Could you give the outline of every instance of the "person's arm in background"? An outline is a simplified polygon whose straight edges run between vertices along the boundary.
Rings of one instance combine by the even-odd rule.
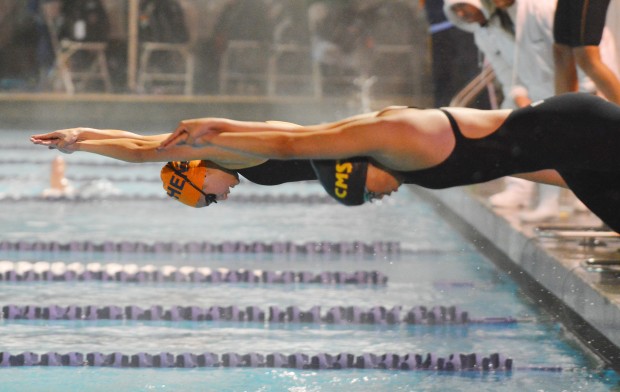
[[[553,96],[555,91],[554,74],[555,69],[552,49],[553,45],[553,22],[555,11],[555,2],[532,0],[519,0],[514,4],[517,8],[515,24],[516,34],[516,42],[514,74],[515,74],[512,93],[513,98],[518,107],[528,106],[533,100],[539,100]]]
[[[515,47],[514,36],[503,30],[497,20],[491,20],[488,26],[479,30],[474,35],[475,41],[477,46],[484,55],[485,59],[492,68],[497,80],[501,86],[504,99],[500,108],[516,108],[515,102],[511,97],[513,81],[513,63]]]

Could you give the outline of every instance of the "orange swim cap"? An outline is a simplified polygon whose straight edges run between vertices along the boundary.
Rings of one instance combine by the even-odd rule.
[[[179,161],[169,162],[161,169],[161,179],[163,183],[163,187],[169,196],[191,207],[198,207],[198,204],[203,194],[194,187],[202,189],[205,181],[206,171],[206,162],[201,160],[195,160],[191,161]],[[190,185],[187,180],[189,180],[194,186]]]

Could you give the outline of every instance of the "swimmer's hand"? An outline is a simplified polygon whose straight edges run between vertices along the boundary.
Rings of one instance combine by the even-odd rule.
[[[63,153],[70,154],[78,150],[78,142],[81,131],[80,127],[71,129],[60,130],[44,134],[33,135],[30,137],[30,141],[35,144],[47,146],[50,149],[57,149]]]
[[[179,123],[177,127],[171,135],[161,143],[158,149],[163,150],[175,146],[184,145],[188,145],[193,147],[200,148],[211,144],[211,140],[222,132],[224,120],[213,118],[203,118],[201,119],[196,119],[184,120]]]

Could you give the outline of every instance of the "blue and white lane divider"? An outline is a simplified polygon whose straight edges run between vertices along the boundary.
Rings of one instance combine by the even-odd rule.
[[[255,306],[249,306],[242,308],[235,306],[212,306],[208,307],[190,306],[174,306],[166,309],[161,306],[153,306],[146,308],[132,305],[123,307],[117,306],[60,306],[56,305],[38,306],[30,306],[5,305],[1,308],[3,320],[89,320],[172,321],[176,322],[187,321],[202,322],[206,321],[255,322],[278,324],[286,323],[291,324],[358,324],[391,325],[402,324],[419,325],[513,324],[532,320],[519,320],[512,317],[497,317],[471,318],[467,312],[454,307],[437,306],[430,308],[416,306],[407,311],[398,305],[390,309],[383,306],[377,306],[365,309],[358,306],[332,307],[322,314],[320,306],[314,306],[304,311],[295,305],[282,308],[270,305],[266,310]]]
[[[158,267],[151,265],[124,264],[112,263],[92,263],[36,262],[32,263],[25,261],[16,262],[8,261],[0,261],[0,281],[12,282],[55,281],[61,282],[72,281],[108,281],[141,283],[160,282],[193,283],[244,283],[267,284],[319,284],[330,285],[337,284],[386,285],[388,279],[384,274],[378,271],[356,271],[352,272],[332,271],[313,272],[309,271],[279,271],[219,268],[215,269],[204,267],[183,266],[179,267],[169,265]]]
[[[286,254],[393,254],[400,253],[400,243],[393,241],[376,241],[369,243],[358,241],[324,242],[313,241],[302,243],[288,241],[280,242],[255,242],[229,241],[218,243],[214,243],[207,241],[179,242],[172,241],[168,242],[157,241],[153,243],[124,241],[117,242],[111,241],[98,242],[92,241],[72,241],[63,243],[55,241],[6,241],[0,241],[0,252],[7,251],[84,252],[123,253],[176,253],[180,252],[189,253],[263,253]]]
[[[530,366],[515,368],[512,359],[497,353],[486,356],[475,354],[452,354],[442,357],[430,353],[423,355],[412,353],[401,355],[395,353],[354,355],[349,353],[342,353],[335,355],[324,353],[309,355],[302,353],[287,354],[277,353],[265,354],[255,353],[242,354],[232,353],[217,354],[208,352],[199,354],[187,353],[175,354],[167,352],[152,354],[142,352],[134,354],[125,354],[117,352],[106,354],[95,352],[86,353],[72,352],[64,354],[53,352],[41,354],[30,352],[13,355],[8,352],[0,352],[0,367],[47,366],[85,366],[127,368],[182,368],[215,367],[235,368],[239,367],[258,368],[327,369],[367,369],[414,370],[456,372],[508,372],[515,370],[562,371],[562,367]]]

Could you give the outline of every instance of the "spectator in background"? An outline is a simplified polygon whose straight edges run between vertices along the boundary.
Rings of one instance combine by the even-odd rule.
[[[387,94],[410,94],[412,84],[419,75],[412,76],[412,50],[383,52],[382,48],[391,45],[407,46],[413,48],[417,37],[418,22],[412,4],[406,1],[358,0],[339,1],[315,1],[309,8],[309,14],[312,37],[314,61],[320,65],[322,77],[331,81],[324,86],[327,93],[342,94],[343,91],[358,91],[362,97],[368,94],[372,85],[372,91]],[[362,103],[363,111],[368,110],[367,104]]]
[[[432,68],[434,87],[434,98],[436,107],[447,106],[455,94],[480,72],[478,53],[472,35],[455,26],[447,19],[443,12],[444,6],[444,0],[423,0],[426,15],[429,25],[429,32],[431,37],[432,55]]]
[[[10,90],[15,89],[28,89],[34,85],[38,77],[38,70],[36,64],[36,57],[37,35],[35,17],[29,12],[27,2],[16,0],[1,0],[0,5],[0,89]]]
[[[35,22],[35,29],[37,37],[36,50],[36,60],[39,73],[39,89],[45,89],[44,85],[47,80],[47,76],[49,72],[54,64],[55,58],[54,49],[52,45],[50,34],[45,18],[44,4],[48,4],[48,10],[50,4],[55,3],[55,10],[60,13],[60,0],[29,0],[28,5],[28,9]]]
[[[178,0],[141,0],[139,6],[139,42],[148,42],[180,44],[189,42],[190,37],[186,20],[183,8]],[[155,51],[151,54],[149,68],[152,70],[156,69],[160,72],[167,73],[173,73],[186,67],[182,57],[175,53],[168,51]]]
[[[576,65],[590,77],[600,92],[610,101],[620,104],[620,81],[608,66],[603,62],[599,46],[602,38],[606,19],[606,15],[610,0],[558,0],[553,29],[554,44],[553,49],[555,65],[555,93],[559,94],[571,91],[578,91]]]
[[[553,22],[556,8],[554,1],[529,0],[493,0],[493,4],[499,9],[505,10],[510,17],[514,26],[516,47],[513,82],[511,97],[518,107],[524,107],[530,104],[553,96],[555,92],[555,85],[553,49]],[[527,222],[543,221],[557,217],[559,213],[559,202],[560,190],[554,187],[543,185],[539,185],[538,205],[534,209],[520,214],[521,220]],[[579,78],[579,84],[581,91],[593,92],[593,85],[582,73]]]
[[[272,41],[274,28],[269,19],[268,8],[263,0],[231,0],[221,13],[214,30],[213,47],[218,71],[221,67],[221,60],[231,41],[255,41],[266,46],[260,54],[255,51],[248,52],[234,57],[229,64],[234,72],[250,74],[263,72],[266,66],[268,51],[267,45]],[[247,85],[238,87],[251,93],[257,86]]]
[[[460,29],[473,34],[475,44],[493,69],[497,80],[501,86],[503,98],[500,108],[513,109],[517,107],[511,96],[513,81],[513,71],[515,44],[514,34],[505,19],[495,9],[483,6],[481,0],[445,0],[444,12],[450,22]],[[535,189],[535,183],[523,179],[512,177],[506,177],[504,190],[491,196],[489,200],[494,207],[514,208],[528,206]]]
[[[417,55],[427,51],[426,28],[422,22],[423,14],[416,8],[412,7],[411,1],[381,1],[371,5],[364,11],[369,15],[365,19],[370,20],[368,37],[366,42],[366,46],[370,53],[370,62],[367,73],[368,77],[373,78],[373,93],[389,96],[394,95],[406,96],[411,94],[415,89],[415,84],[419,83],[420,73],[412,74],[412,70],[419,69]]]
[[[295,0],[272,0],[269,9],[269,19],[274,27],[273,30],[273,40],[278,43],[294,43],[302,45],[309,45],[310,41],[310,37],[308,19],[308,8],[306,2]]]
[[[57,37],[60,43],[64,40],[82,42],[108,42],[109,23],[106,11],[100,0],[61,0],[60,5],[60,13],[57,19],[52,23],[58,23]],[[86,51],[78,51],[70,57],[70,68],[74,71],[86,70],[91,68],[97,58],[95,53]]]
[[[109,26],[108,16],[104,7],[100,0],[62,0],[61,10],[64,20],[59,33],[60,40],[64,38],[77,41],[104,42],[108,40]]]
[[[501,86],[504,98],[500,107],[513,109],[516,107],[514,103],[509,97],[512,86],[514,55],[514,35],[504,30],[501,20],[496,15],[482,5],[481,0],[445,0],[443,10],[449,22],[461,30],[473,34],[475,44],[494,71],[497,80]]]
[[[272,36],[272,25],[270,27],[267,9],[264,2],[260,0],[253,1],[235,0],[231,0],[221,13],[214,31],[215,36],[221,52],[226,49],[226,43],[231,40],[247,40],[270,41]]]
[[[360,59],[367,60],[369,56],[363,56],[359,54],[367,51],[371,20],[368,19],[369,13],[363,12],[355,1],[347,0],[340,1],[324,1],[314,2],[311,7],[311,29],[314,41],[313,50],[314,59],[321,65],[323,75],[327,77],[340,77],[346,75],[356,76],[363,73],[362,68],[366,63]],[[343,86],[331,86],[340,88]]]

